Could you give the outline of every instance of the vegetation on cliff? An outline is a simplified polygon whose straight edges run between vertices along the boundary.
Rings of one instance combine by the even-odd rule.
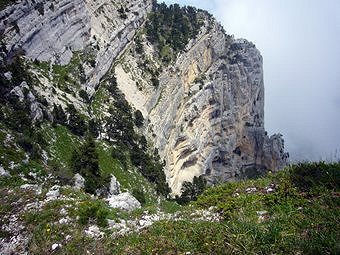
[[[145,27],[148,40],[153,44],[157,45],[161,59],[165,62],[170,62],[177,52],[182,51],[188,43],[190,39],[195,38],[199,32],[203,22],[200,20],[198,11],[193,7],[188,6],[184,7],[181,7],[177,4],[167,6],[164,2],[160,4],[155,4],[152,12],[149,16]]]

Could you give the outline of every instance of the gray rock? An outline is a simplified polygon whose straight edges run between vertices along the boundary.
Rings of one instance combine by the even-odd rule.
[[[47,192],[46,197],[49,200],[54,200],[58,198],[60,194],[60,190],[59,192],[60,187],[57,185],[55,185]]]
[[[84,189],[85,185],[85,179],[78,173],[73,177],[74,183],[74,187],[77,191],[78,190]]]
[[[23,184],[25,185],[21,185],[20,188],[26,190],[30,190],[34,191],[37,195],[40,195],[42,191],[42,187],[38,185],[34,184]]]
[[[4,74],[5,78],[10,81],[12,80],[12,73],[11,72],[7,72],[5,73]]]
[[[62,247],[62,245],[60,244],[54,243],[56,244],[53,244],[51,248],[52,250],[53,251],[57,249]]]
[[[141,208],[141,205],[139,201],[129,193],[127,192],[116,195],[113,195],[108,198],[107,200],[111,208],[116,208],[127,211],[132,211],[136,209]]]
[[[262,62],[262,56],[253,44],[243,39],[236,40],[225,35],[220,25],[214,20],[210,20],[202,30],[196,40],[192,40],[185,51],[178,56],[174,66],[164,70],[160,76],[160,85],[158,91],[151,93],[145,103],[146,118],[150,120],[148,136],[159,150],[161,158],[166,160],[166,173],[169,184],[174,194],[179,194],[183,181],[192,181],[194,176],[204,175],[210,184],[241,179],[258,175],[270,170],[274,171],[283,168],[287,163],[288,156],[284,151],[284,145],[280,134],[268,137],[264,128],[264,88]],[[201,89],[197,90],[196,78],[200,78],[203,73],[205,77]],[[133,105],[138,106],[138,102],[131,101]],[[137,60],[131,60],[130,65]],[[127,89],[125,95],[129,98]],[[207,30],[208,25],[212,28]]]
[[[0,176],[3,177],[10,177],[11,176],[9,172],[5,170],[1,165],[0,167]]]
[[[83,65],[86,81],[83,86],[91,96],[94,93],[100,80],[108,71],[120,54],[125,54],[115,66],[119,87],[125,95],[130,104],[141,111],[147,121],[144,133],[158,150],[161,157],[166,162],[165,173],[174,195],[180,193],[183,182],[193,180],[194,176],[204,175],[210,185],[223,181],[232,181],[254,176],[283,168],[288,162],[288,155],[284,150],[284,143],[281,135],[268,136],[264,128],[264,85],[262,56],[253,43],[226,35],[221,25],[214,19],[205,14],[201,14],[203,25],[196,38],[191,40],[183,51],[179,53],[173,63],[168,67],[164,66],[159,78],[160,84],[157,90],[152,86],[150,80],[140,66],[140,56],[132,54],[130,50],[126,51],[128,45],[132,51],[135,44],[133,38],[142,26],[152,6],[152,0],[131,0],[128,7],[127,18],[122,20],[116,6],[123,4],[121,0],[86,1],[82,0],[62,0],[55,2],[53,9],[47,8],[47,0],[39,0],[44,6],[44,13],[37,11],[32,1],[19,1],[0,12],[0,29],[3,33],[9,55],[13,55],[15,50],[23,50],[28,58],[68,65],[74,52],[86,49],[92,45],[96,45],[94,52],[95,66]],[[33,93],[29,93],[31,116],[34,122],[42,119],[45,108],[36,100]],[[144,41],[143,46],[149,61],[159,68],[158,54],[153,46]],[[65,93],[66,101],[71,102],[86,115],[85,105],[77,102],[72,95]],[[21,101],[25,99],[22,87],[27,85],[23,84],[11,90]],[[63,104],[62,100],[52,96],[49,102]],[[136,81],[144,86],[142,92],[137,87]],[[123,66],[131,67],[129,72],[123,70]],[[112,188],[112,194],[118,193],[118,189]],[[101,137],[107,137],[104,131]],[[202,82],[197,82],[198,77]]]
[[[32,60],[51,61],[58,64],[65,65],[69,63],[73,55],[73,52],[82,50],[94,42],[93,36],[99,38],[95,42],[99,47],[99,51],[96,57],[96,66],[88,68],[86,74],[88,81],[89,92],[94,92],[94,88],[102,77],[109,69],[117,56],[124,50],[128,43],[132,40],[138,29],[144,22],[148,13],[152,7],[152,0],[130,0],[128,5],[129,11],[126,19],[121,19],[117,7],[126,3],[119,0],[103,0],[99,3],[93,0],[88,1],[82,0],[61,0],[53,3],[53,8],[48,8],[52,5],[46,0],[38,0],[43,6],[43,13],[41,13],[35,9],[36,3],[32,1],[18,1],[14,4],[9,6],[0,12],[0,31],[4,31],[3,35],[6,42],[7,50],[12,54],[13,49],[24,51],[26,56]],[[14,30],[12,24],[16,24]]]
[[[25,98],[25,96],[23,92],[23,88],[24,89],[30,90],[29,89],[28,85],[24,80],[20,85],[13,88],[10,92],[12,94],[17,96],[20,102],[22,102]]]
[[[121,192],[120,189],[120,184],[114,175],[111,175],[111,179],[110,184],[109,193],[112,195],[117,195]]]
[[[99,227],[94,225],[92,226],[91,226],[87,229],[85,230],[85,234],[89,236],[89,237],[96,238],[100,238],[104,236],[104,233],[100,231]]]

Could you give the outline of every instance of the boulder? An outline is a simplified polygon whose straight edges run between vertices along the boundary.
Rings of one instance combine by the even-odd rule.
[[[94,225],[92,226],[91,226],[86,230],[85,231],[86,235],[93,238],[102,238],[104,235],[104,233],[100,231],[99,227]]]
[[[120,184],[114,175],[111,175],[111,178],[109,191],[110,195],[117,195],[121,192],[120,189]]]
[[[1,166],[0,167],[0,176],[3,177],[10,177],[10,173],[7,171]]]
[[[85,185],[85,179],[78,173],[73,177],[74,183],[74,187],[77,191],[78,190],[84,189]]]
[[[46,197],[46,198],[50,200],[57,199],[60,194],[60,190],[59,192],[60,187],[57,185],[55,185],[47,192]]]
[[[126,211],[132,211],[136,209],[141,208],[141,205],[139,201],[129,193],[127,192],[116,195],[113,195],[108,198],[107,200],[110,206],[110,207],[120,209]]]

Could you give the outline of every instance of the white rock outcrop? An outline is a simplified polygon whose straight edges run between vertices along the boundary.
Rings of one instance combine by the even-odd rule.
[[[9,172],[5,170],[1,165],[0,168],[0,177],[10,177],[11,176]]]
[[[88,92],[94,92],[94,88],[109,69],[115,59],[125,48],[132,39],[145,20],[147,13],[151,10],[152,4],[152,0],[131,0],[128,2],[121,0],[101,0],[97,1],[91,0],[87,1],[83,0],[62,0],[58,1],[36,0],[37,1],[29,0],[25,1],[18,1],[14,4],[9,6],[0,12],[0,31],[6,41],[7,50],[9,55],[13,55],[17,52],[24,52],[27,57],[33,60],[50,61],[63,65],[69,64],[74,52],[82,50],[87,46],[91,44],[98,45],[98,51],[96,55],[95,66],[88,69],[86,73]],[[118,6],[126,6],[126,17],[122,17],[118,10]]]
[[[74,183],[74,187],[77,191],[78,190],[84,189],[85,185],[85,179],[78,173],[73,177]]]
[[[107,199],[108,204],[109,202],[110,207],[119,209],[127,211],[132,211],[136,209],[141,208],[141,205],[139,201],[129,193],[127,192],[125,192],[117,195],[113,195],[108,198]]]
[[[121,192],[120,189],[120,184],[114,175],[111,175],[110,186],[109,191],[110,195],[117,195]]]
[[[85,230],[85,234],[90,237],[93,238],[102,238],[104,235],[104,233],[100,231],[99,227],[95,225],[91,226],[89,226],[89,228]]]
[[[132,39],[143,26],[152,6],[152,0],[95,0],[62,0],[51,3],[45,0],[18,1],[0,12],[0,30],[6,43],[8,59],[16,53],[24,53],[28,58],[49,61],[63,65],[69,63],[74,52],[91,48],[94,58],[91,65],[83,64],[85,78],[81,85],[91,97],[102,79],[114,65],[118,86],[132,106],[142,112],[145,119],[145,135],[152,143],[166,163],[166,176],[174,195],[180,193],[183,182],[192,181],[194,176],[204,175],[209,184],[252,177],[270,170],[274,171],[287,165],[288,155],[284,150],[284,143],[281,134],[268,136],[264,128],[264,95],[263,62],[261,54],[252,43],[242,39],[236,39],[227,35],[221,25],[213,18],[203,12],[199,14],[203,25],[197,36],[189,42],[184,50],[176,55],[170,66],[162,66],[159,54],[151,43],[143,41],[144,59],[138,54],[133,54],[137,43]],[[153,87],[142,62],[146,59],[157,69],[161,68],[158,88]],[[43,108],[36,98],[28,93],[32,120],[37,121],[43,117]],[[69,93],[60,92],[65,96],[66,103],[73,103],[83,114],[88,115],[87,105]],[[110,102],[105,102],[101,111],[104,116],[97,116],[105,122],[105,114],[110,106]],[[20,86],[11,91],[21,99],[25,96]],[[50,101],[65,104],[64,100],[58,99],[52,97]],[[118,11],[120,6],[125,6],[124,15]],[[39,91],[46,97],[50,96],[45,91]],[[106,123],[100,123],[103,128]]]
[[[47,200],[54,200],[58,198],[60,194],[60,186],[58,185],[53,185],[55,186],[51,187],[49,191],[47,192],[46,197]]]

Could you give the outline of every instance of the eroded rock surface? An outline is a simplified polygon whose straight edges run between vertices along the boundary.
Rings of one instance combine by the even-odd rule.
[[[125,56],[126,65],[131,66],[130,72],[124,71],[124,65],[116,65],[116,72],[120,88],[133,106],[141,111],[148,119],[147,135],[159,150],[161,157],[166,160],[167,177],[174,194],[179,194],[183,181],[192,181],[194,176],[204,175],[210,184],[252,177],[263,173],[268,170],[274,171],[281,168],[287,164],[288,155],[284,151],[284,143],[281,135],[268,136],[264,128],[264,89],[262,56],[253,44],[243,39],[235,39],[226,35],[222,28],[214,19],[206,18],[206,23],[202,28],[200,34],[188,44],[185,51],[178,55],[175,64],[164,69],[160,76],[160,87],[154,91],[149,85],[139,89],[133,79],[142,79],[142,72],[138,70],[138,59],[133,56]],[[152,59],[154,48],[144,45],[146,53]]]

